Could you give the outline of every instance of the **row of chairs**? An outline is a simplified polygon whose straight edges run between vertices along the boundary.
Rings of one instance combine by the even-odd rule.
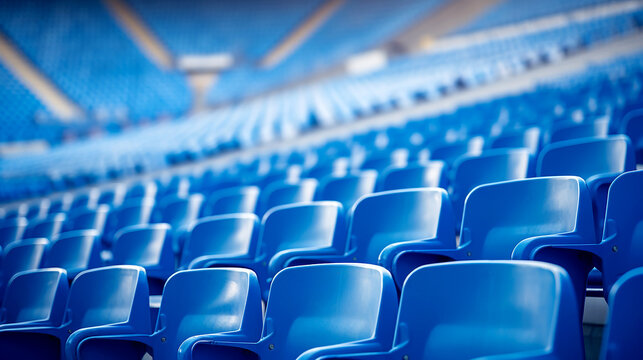
[[[85,271],[75,278],[69,289],[65,270],[55,268],[21,272],[12,278],[3,302],[0,341],[4,359],[139,359],[148,353],[156,359],[354,359],[579,359],[583,358],[582,332],[572,282],[564,269],[555,265],[531,261],[466,261],[420,267],[411,274],[402,287],[398,313],[398,296],[390,274],[381,267],[362,264],[324,264],[292,267],[279,272],[273,282],[264,318],[257,279],[251,270],[235,268],[187,270],[175,273],[165,285],[155,329],[151,330],[145,269],[134,266],[114,266]],[[610,316],[600,359],[636,358],[642,349],[639,341],[643,312],[638,302],[643,284],[643,268],[628,271],[617,281],[609,296]]]

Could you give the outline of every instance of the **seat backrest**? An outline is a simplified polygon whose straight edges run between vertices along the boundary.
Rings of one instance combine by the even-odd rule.
[[[350,174],[339,177],[332,176],[326,177],[321,181],[317,191],[316,200],[339,201],[345,209],[350,209],[355,202],[362,196],[373,192],[375,188],[377,176],[377,171],[369,170],[354,174]]]
[[[47,269],[31,270],[18,273],[11,278],[6,289],[2,305],[0,324],[32,322],[36,322],[40,325],[58,326],[62,321],[69,288],[66,272],[62,269],[49,268]]]
[[[426,164],[414,164],[399,168],[393,167],[388,168],[381,173],[379,180],[378,191],[383,191],[424,187],[436,187],[445,186],[446,164],[442,161],[432,161]]]
[[[556,265],[526,261],[470,261],[440,264],[420,267],[409,276],[403,287],[400,305],[400,310],[395,338],[395,346],[402,346],[401,351],[411,359],[469,359],[502,354],[550,352],[561,359],[583,359],[583,348],[581,327],[578,321],[576,301],[571,281],[565,271]]]
[[[641,335],[643,332],[643,307],[640,306],[643,295],[643,268],[636,268],[623,275],[613,286],[609,294],[609,311],[607,323],[604,333],[602,342],[601,355],[601,360],[633,359],[638,358],[643,351],[643,342],[641,342]]]
[[[492,141],[491,148],[527,148],[531,154],[537,154],[540,146],[541,129],[537,127],[532,127],[519,132],[508,134],[503,134],[496,138]]]
[[[180,197],[172,195],[168,198],[164,198],[159,205],[160,221],[171,225],[174,230],[177,230],[182,227],[190,224],[198,218],[204,198],[202,194],[193,194],[187,197]]]
[[[608,292],[612,285],[626,272],[637,267],[643,266],[643,260],[639,253],[643,248],[643,170],[625,172],[613,182],[609,190],[603,237],[603,241],[609,249],[611,260],[606,259],[603,264],[603,285]]]
[[[14,218],[4,219],[0,221],[0,247],[4,248],[10,243],[21,239],[26,228],[28,223],[27,219],[23,217],[16,217]]]
[[[64,229],[67,231],[78,230],[95,230],[102,234],[105,228],[108,214],[110,209],[108,205],[102,204],[93,209],[89,208],[79,208],[70,212],[69,216],[64,225]]]
[[[9,279],[15,274],[22,271],[38,269],[41,263],[44,254],[49,243],[48,239],[42,238],[32,238],[11,243],[4,249],[2,263],[2,279],[0,279],[0,283],[6,285]]]
[[[465,200],[470,191],[477,186],[484,184],[510,180],[523,179],[527,177],[529,162],[529,152],[525,149],[498,149],[486,152],[479,156],[466,156],[459,158],[455,162],[453,170],[453,177],[451,183],[451,199],[456,217],[456,223],[460,222]]]
[[[643,163],[643,108],[639,108],[631,111],[626,114],[623,120],[622,133],[626,135],[630,138],[632,143],[635,150],[637,161],[639,163]]]
[[[111,324],[131,324],[134,331],[149,333],[150,327],[149,294],[145,272],[143,268],[136,266],[110,266],[85,271],[78,275],[72,283],[66,308],[64,323],[72,332],[78,329]]]
[[[317,183],[316,179],[303,179],[295,183],[284,182],[274,182],[269,185],[262,191],[261,200],[261,206],[260,206],[262,214],[266,212],[270,209],[276,206],[296,203],[301,202],[308,202],[313,201]]]
[[[605,119],[598,120],[595,120],[579,124],[573,124],[559,127],[551,132],[550,143],[561,141],[591,137],[597,137],[602,138],[608,136],[609,121]]]
[[[125,201],[133,199],[142,198],[155,198],[158,188],[154,181],[143,181],[145,182],[140,182],[132,184],[127,191],[125,195]]]
[[[231,332],[252,333],[260,333],[253,328],[261,326],[263,317],[259,285],[256,275],[251,270],[239,268],[212,268],[181,271],[176,273],[169,278],[164,288],[156,327],[156,331],[163,331],[162,335],[165,339],[166,351],[162,354],[154,354],[155,358],[162,359],[176,359],[176,352],[183,341],[192,336],[203,334],[210,334]]]
[[[154,198],[141,198],[127,201],[120,207],[110,212],[106,226],[106,232],[108,232],[108,237],[111,237],[117,231],[125,227],[137,225],[143,225],[149,223],[155,202]]]
[[[465,205],[461,231],[460,246],[466,245],[471,259],[496,260],[510,259],[513,250],[520,241],[531,237],[561,234],[577,234],[588,242],[596,242],[595,238],[591,198],[585,182],[581,178],[559,176],[509,181],[479,186],[470,193]]]
[[[112,252],[113,254],[113,263],[123,265],[136,265],[148,268],[158,268],[167,269],[171,272],[174,268],[174,256],[170,236],[171,228],[169,224],[160,223],[158,224],[149,224],[129,226],[121,229],[115,234]]]
[[[394,283],[389,273],[383,268],[365,264],[320,264],[286,268],[277,274],[272,283],[268,301],[262,337],[275,346],[272,351],[275,359],[294,359],[307,350],[318,347],[361,340],[376,339],[384,346],[390,346],[397,309],[397,296]]]
[[[50,243],[47,253],[43,262],[43,266],[48,267],[56,267],[65,269],[71,277],[76,273],[90,268],[97,267],[101,265],[99,234],[96,230],[80,230],[62,233]]]
[[[71,210],[79,208],[91,208],[96,207],[100,191],[95,188],[85,192],[75,195],[71,204],[70,208]]]
[[[104,204],[108,205],[111,207],[117,207],[121,205],[123,201],[125,194],[126,189],[124,184],[120,183],[115,186],[114,188],[104,189],[101,190],[97,200],[97,205]]]
[[[187,266],[191,261],[200,256],[215,255],[222,257],[253,256],[256,254],[258,234],[259,232],[259,219],[255,214],[247,213],[240,213],[236,214],[221,215],[202,218],[197,221],[191,228],[183,249],[180,262],[181,266]]]
[[[255,186],[245,186],[220,190],[215,192],[210,195],[202,211],[202,216],[220,215],[238,213],[254,213],[257,209],[257,205],[259,197],[259,188]]]
[[[376,193],[362,197],[353,208],[349,229],[348,250],[355,251],[353,260],[368,263],[376,264],[380,253],[387,246],[397,242],[430,239],[436,237],[441,241],[445,241],[445,247],[455,247],[455,228],[451,204],[445,190],[440,188],[422,188],[416,189],[397,190]]]
[[[455,160],[461,156],[468,155],[472,156],[479,155],[482,151],[484,140],[479,137],[474,137],[468,141],[460,142],[441,146],[431,150],[430,155],[430,160],[441,160],[450,166],[455,162]]]
[[[301,250],[328,249],[332,248],[337,255],[343,254],[346,244],[344,214],[340,203],[333,201],[322,201],[302,204],[296,204],[277,206],[268,211],[263,219],[259,242],[258,254],[266,255],[266,261],[276,254],[283,251],[297,249]]]
[[[537,172],[538,176],[567,175],[579,176],[588,181],[593,176],[601,174],[618,173],[635,169],[636,165],[633,150],[629,139],[621,134],[604,138],[591,138],[563,141],[546,146],[542,151],[538,159]]]
[[[64,221],[66,220],[66,213],[58,213],[49,216],[44,219],[40,220],[32,220],[26,229],[23,236],[26,238],[34,238],[41,237],[51,239],[59,234],[62,229]]]

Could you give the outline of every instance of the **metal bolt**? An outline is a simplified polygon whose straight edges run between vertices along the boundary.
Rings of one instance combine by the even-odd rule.
[[[472,253],[471,252],[467,252],[467,256],[470,257],[472,256]]]
[[[275,347],[274,344],[269,344],[269,350],[274,350]]]
[[[166,337],[162,337],[161,340],[161,342],[166,342]]]
[[[407,355],[405,355],[401,358],[404,360],[409,360],[409,356]]]
[[[617,246],[614,246],[613,245],[612,250],[615,254],[618,250],[618,247]]]
[[[357,261],[357,258],[355,257],[353,257],[353,261]]]
[[[72,330],[70,329],[68,329],[68,333],[71,334],[72,334]]]

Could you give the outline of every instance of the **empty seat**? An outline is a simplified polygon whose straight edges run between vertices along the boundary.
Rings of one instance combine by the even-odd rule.
[[[604,296],[608,298],[612,287],[617,280],[629,270],[643,266],[643,260],[639,254],[639,250],[643,244],[643,170],[623,173],[610,186],[602,240],[598,244],[594,239],[588,238],[582,243],[557,241],[557,239],[544,239],[531,247],[526,245],[516,249],[516,257],[527,259],[539,259],[545,257],[555,257],[564,267],[569,268],[587,277],[587,272],[594,266],[601,271]]]
[[[111,245],[113,241],[113,237],[116,232],[124,227],[148,224],[150,220],[155,201],[153,198],[142,198],[138,199],[129,200],[119,207],[110,212],[107,221],[103,239],[107,245]]]
[[[377,178],[377,171],[369,170],[358,173],[349,174],[339,177],[331,176],[323,178],[320,182],[315,199],[323,201],[327,200],[340,202],[344,208],[348,211],[361,196],[374,192]]]
[[[64,231],[83,230],[94,230],[101,234],[103,234],[110,209],[108,205],[103,204],[93,208],[78,208],[71,211],[63,227]]]
[[[70,209],[71,201],[71,195],[67,194],[62,195],[64,196],[51,200],[50,199],[50,204],[48,208],[48,214],[53,214],[62,212],[66,212]]]
[[[9,329],[13,327],[40,326],[59,326],[62,322],[69,289],[68,281],[65,270],[53,268],[30,270],[18,273],[11,278],[6,289],[0,312],[0,331]]]
[[[622,173],[636,168],[635,158],[629,139],[621,134],[604,138],[592,138],[572,140],[555,143],[544,148],[539,156],[537,171],[537,176],[568,175],[579,176],[585,180],[592,195],[594,207],[594,215],[597,220],[597,235],[602,234],[602,220],[604,216],[608,190],[611,183],[616,177]]]
[[[7,359],[73,359],[79,343],[88,337],[101,335],[150,333],[150,315],[147,282],[144,269],[136,266],[113,266],[85,271],[78,275],[71,286],[62,325],[16,328],[0,331],[0,346]]]
[[[13,275],[19,272],[29,270],[38,269],[42,261],[43,256],[49,243],[48,239],[42,238],[33,238],[14,242],[8,245],[3,251],[2,261],[0,263],[2,267],[0,277],[0,295],[2,295],[5,287]]]
[[[637,109],[629,112],[624,116],[621,132],[626,135],[630,138],[636,155],[636,159],[638,164],[643,164],[643,109]]]
[[[127,200],[143,198],[155,198],[158,188],[155,182],[151,181],[145,181],[143,182],[138,182],[130,185],[128,190],[126,191],[124,200],[127,201]]]
[[[221,259],[236,258],[244,258],[249,259],[255,256],[257,247],[257,242],[260,224],[259,218],[255,214],[247,213],[238,213],[236,214],[221,215],[202,218],[192,225],[188,232],[181,255],[180,267],[200,267],[200,262],[215,258]]]
[[[530,157],[527,149],[498,149],[496,150],[490,150],[478,156],[464,156],[456,160],[453,169],[453,176],[451,180],[450,197],[453,204],[454,213],[456,217],[456,225],[460,226],[465,200],[471,190],[480,185],[502,181],[523,179],[527,177]]]
[[[39,220],[34,220],[30,221],[23,235],[24,238],[36,238],[41,237],[51,239],[56,236],[61,232],[64,223],[66,219],[66,214],[62,213],[50,215],[43,219]]]
[[[204,197],[200,194],[193,194],[187,197],[180,197],[172,195],[161,200],[155,210],[153,216],[154,222],[170,224],[173,232],[173,249],[175,253],[179,253],[184,241],[184,235],[189,225],[196,220],[199,216]]]
[[[291,265],[299,259],[319,255],[332,255],[337,256],[343,254],[345,247],[345,227],[344,216],[341,204],[331,201],[285,205],[272,208],[264,217],[259,238],[257,252],[253,258],[232,258],[222,259],[218,256],[202,257],[191,263],[191,267],[237,266],[246,267],[253,270],[258,276],[264,297],[267,298],[268,286],[273,276],[280,270]]]
[[[43,262],[43,267],[56,267],[65,269],[70,280],[74,278],[79,273],[85,270],[101,266],[102,262],[100,255],[101,248],[100,239],[100,234],[95,230],[78,230],[69,232],[62,233],[53,240],[50,244]]]
[[[22,239],[23,235],[28,223],[27,219],[23,217],[16,217],[12,218],[0,220],[0,247],[4,248],[10,243],[14,241]]]
[[[215,192],[208,196],[208,199],[202,209],[201,216],[207,216],[227,214],[238,213],[254,213],[257,209],[257,205],[259,197],[259,188],[255,186],[245,186],[220,190]]]
[[[386,270],[376,266],[361,264],[322,264],[287,268],[281,271],[274,279],[267,304],[264,326],[260,340],[256,342],[238,342],[223,335],[200,336],[186,340],[181,347],[181,359],[200,359],[216,357],[227,359],[315,359],[341,351],[358,353],[391,346],[395,319],[397,314],[397,295],[392,279]]]
[[[584,182],[581,178],[560,176],[509,181],[479,186],[472,191],[466,201],[458,248],[429,249],[426,242],[399,243],[391,246],[388,254],[383,254],[383,259],[393,257],[392,266],[407,269],[417,267],[422,264],[459,260],[510,260],[517,246],[535,246],[547,240],[562,244],[573,243],[584,243],[595,240],[591,198]],[[585,281],[575,283],[579,301],[584,301],[585,289]],[[402,273],[398,271],[394,275],[398,284],[403,282]],[[574,280],[580,280],[578,272],[569,273]],[[574,268],[566,269],[570,272]]]
[[[591,137],[605,138],[608,135],[609,121],[605,119],[602,119],[585,122],[586,123],[565,125],[553,130],[550,137],[550,143],[569,140]]]
[[[98,199],[100,192],[97,188],[93,188],[86,192],[84,192],[75,195],[71,204],[70,210],[81,208],[86,208],[90,209],[95,207],[97,205]]]
[[[303,179],[296,182],[273,182],[264,189],[262,191],[260,201],[260,213],[264,214],[270,209],[276,206],[296,203],[301,202],[308,202],[313,201],[317,185],[317,181],[314,179]]]
[[[584,353],[581,326],[576,315],[578,311],[571,282],[566,272],[559,266],[539,262],[473,261],[460,263],[442,264],[418,268],[410,275],[403,288],[394,344],[390,351],[366,354],[328,357],[324,359],[475,359],[554,359],[584,359]]]
[[[147,351],[156,359],[176,359],[179,346],[187,339],[197,342],[200,335],[222,333],[239,341],[258,341],[261,332],[262,318],[262,308],[258,282],[254,273],[245,269],[201,269],[177,272],[169,278],[163,292],[156,329],[152,334],[143,334],[98,336],[85,339],[77,350],[74,359],[117,358],[140,358]]]
[[[533,127],[517,132],[502,134],[491,141],[491,148],[527,148],[531,154],[537,154],[540,148],[541,138],[541,130],[537,127]]]
[[[410,164],[404,167],[389,167],[381,173],[378,182],[378,190],[383,191],[403,189],[423,187],[441,187],[446,188],[447,184],[447,173],[446,164],[442,161],[432,161],[425,164]]]
[[[150,224],[129,226],[121,229],[115,234],[112,250],[113,257],[111,263],[117,265],[137,265],[145,268],[151,294],[156,295],[161,294],[165,281],[174,271],[174,255],[171,240],[171,227],[167,224],[159,223],[161,224]]]
[[[101,190],[96,203],[97,205],[104,204],[108,205],[111,207],[117,207],[121,205],[123,201],[125,195],[126,189],[124,184],[117,184],[114,188],[104,189]]]
[[[641,307],[641,300],[643,296],[643,268],[637,268],[626,273],[614,284],[609,293],[609,311],[607,323],[603,336],[601,351],[601,360],[633,359],[639,357],[643,352],[643,342],[641,342],[641,335],[643,332],[643,307]]]
[[[482,152],[484,141],[482,137],[474,137],[467,141],[449,144],[434,148],[430,152],[430,160],[442,160],[449,166],[453,165],[456,159],[461,156],[468,155],[473,156],[478,155]]]

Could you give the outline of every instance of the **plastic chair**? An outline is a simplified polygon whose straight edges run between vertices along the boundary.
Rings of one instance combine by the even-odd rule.
[[[479,261],[466,262],[434,265],[420,267],[409,276],[403,288],[393,347],[388,351],[354,355],[325,357],[324,359],[382,360],[389,359],[584,359],[582,331],[578,319],[575,315],[578,311],[571,282],[566,272],[559,266],[539,262]]]
[[[467,141],[449,144],[434,148],[430,152],[430,160],[440,160],[445,162],[449,166],[453,165],[456,159],[464,155],[475,156],[481,154],[484,144],[484,140],[480,137],[474,137]]]
[[[44,254],[49,243],[48,239],[42,238],[35,238],[33,239],[26,239],[14,242],[8,245],[4,248],[1,265],[2,264],[0,280],[0,295],[2,295],[5,287],[8,283],[12,276],[19,272],[29,270],[38,269],[42,261]]]
[[[62,322],[69,289],[68,281],[65,270],[53,268],[19,272],[11,278],[7,286],[0,311],[0,331],[18,327],[37,326],[59,326]]]
[[[109,205],[99,205],[95,208],[79,208],[71,211],[63,227],[64,231],[85,230],[94,230],[101,234],[104,232],[108,215],[110,210]]]
[[[101,250],[99,233],[94,230],[79,230],[77,231],[66,232],[61,234],[51,242],[43,261],[43,267],[56,267],[65,269],[70,280],[76,277],[79,273],[88,269],[98,267],[102,265],[102,261],[100,255]]]
[[[596,229],[598,237],[602,232],[602,221],[605,215],[605,208],[609,186],[616,177],[624,172],[636,169],[635,157],[629,139],[621,134],[601,139],[593,138],[573,140],[555,143],[544,148],[539,156],[537,171],[537,176],[570,175],[582,177],[586,182],[593,199],[595,219],[598,219]]]
[[[121,229],[129,226],[149,224],[155,201],[153,198],[142,198],[131,200],[126,202],[118,208],[113,210],[109,215],[107,220],[105,232],[102,240],[109,246],[112,244],[115,233]]]
[[[609,120],[602,119],[604,120],[598,120],[590,121],[585,123],[565,125],[553,130],[550,137],[550,143],[569,140],[593,137],[600,138],[608,137]]]
[[[203,217],[207,216],[240,213],[254,213],[257,209],[257,205],[259,197],[259,188],[255,186],[247,186],[241,187],[220,190],[213,193],[209,197],[202,209],[201,216]]]
[[[70,210],[76,210],[74,209],[85,208],[90,209],[96,207],[100,193],[99,189],[95,188],[88,191],[75,195],[71,204]]]
[[[643,260],[637,253],[643,243],[643,199],[643,170],[623,173],[610,186],[602,240],[598,244],[594,239],[588,238],[583,243],[565,242],[545,238],[533,244],[526,244],[516,249],[515,259],[538,259],[554,257],[566,268],[574,268],[574,271],[583,275],[582,279],[586,279],[589,269],[595,267],[602,272],[602,282],[604,297],[608,298],[612,287],[619,278],[629,270],[643,266]]]
[[[332,176],[326,177],[321,181],[316,194],[316,200],[325,201],[339,201],[345,209],[350,209],[355,202],[363,195],[372,193],[375,189],[377,177],[377,171],[363,171],[357,174],[350,174],[340,177],[336,177]]]
[[[153,355],[154,359],[176,359],[179,347],[186,339],[205,334],[221,334],[230,340],[243,341],[257,341],[260,336],[262,321],[262,309],[258,283],[255,274],[245,269],[202,269],[177,272],[169,278],[164,289],[156,329],[153,334],[112,335],[87,338],[80,343],[73,359],[93,359],[108,356],[112,358],[131,358],[147,351]]]
[[[313,201],[317,185],[317,181],[314,179],[303,179],[295,183],[287,182],[274,182],[267,186],[262,192],[260,200],[260,209],[262,215],[272,208],[277,206],[302,202],[309,202]]]
[[[606,327],[604,331],[600,359],[605,360],[630,359],[638,358],[643,352],[643,342],[641,342],[641,335],[643,332],[643,308],[640,306],[643,292],[643,268],[637,268],[626,273],[614,284],[609,293],[608,304],[609,302],[609,313]]]
[[[581,178],[560,176],[518,180],[483,185],[474,189],[466,200],[458,248],[431,249],[426,242],[410,242],[391,245],[382,252],[380,263],[394,270],[395,281],[399,284],[404,281],[404,273],[396,269],[412,269],[424,264],[461,260],[510,260],[517,251],[517,247],[534,245],[546,241],[550,241],[561,244],[572,243],[580,244],[595,240],[591,198],[584,182]],[[577,271],[574,266],[563,266],[574,280],[579,301],[579,309],[583,310],[586,274]],[[557,263],[561,260],[550,258],[550,262]]]
[[[112,266],[96,269],[88,270],[78,275],[71,286],[62,324],[58,326],[46,326],[15,328],[0,332],[0,348],[8,359],[71,359],[80,342],[89,337],[102,335],[150,333],[150,315],[147,282],[144,269],[136,266]]]
[[[530,157],[528,150],[524,149],[499,149],[495,150],[490,150],[478,156],[465,156],[457,159],[453,167],[453,176],[451,180],[451,188],[450,195],[456,219],[456,225],[460,225],[466,197],[477,186],[485,184],[503,181],[523,179],[527,177]]]
[[[179,254],[183,244],[186,231],[190,224],[197,220],[199,215],[204,198],[202,194],[194,194],[187,197],[179,197],[173,195],[163,199],[157,207],[153,216],[156,222],[170,224],[173,231],[173,249],[175,253]]]
[[[181,256],[180,268],[197,267],[201,260],[215,258],[221,259],[236,258],[242,258],[251,259],[256,254],[260,224],[259,218],[255,214],[245,213],[221,215],[202,218],[192,225],[188,232]],[[194,261],[193,265],[189,264]]]
[[[627,113],[624,118],[622,127],[621,132],[629,137],[633,145],[634,150],[636,155],[636,159],[638,164],[643,164],[643,109],[637,109]]]
[[[57,214],[51,215],[41,220],[34,220],[30,222],[25,231],[23,237],[26,238],[36,238],[40,237],[44,238],[51,239],[59,234],[62,230],[63,224],[66,219],[66,215],[63,213],[59,213]]]
[[[117,207],[122,205],[125,195],[126,190],[125,185],[121,183],[122,184],[117,184],[114,188],[101,190],[95,205],[107,204],[111,207]]]
[[[495,149],[502,148],[527,148],[532,155],[538,154],[541,143],[541,130],[537,127],[531,127],[522,131],[513,133],[502,134],[491,141],[491,148]]]
[[[162,223],[158,224],[152,224],[128,226],[118,231],[115,235],[112,251],[113,257],[111,263],[115,265],[137,265],[145,268],[148,279],[150,294],[155,295],[161,294],[165,282],[175,270],[174,255],[172,247],[171,234],[171,227],[167,224]]]
[[[190,338],[181,345],[179,359],[201,359],[215,357],[227,359],[256,359],[271,360],[296,359],[301,360],[314,359],[338,353],[374,351],[390,347],[392,343],[394,325],[397,312],[397,296],[394,284],[388,272],[380,267],[363,264],[322,264],[287,268],[277,274],[271,287],[261,339],[256,342],[243,342],[220,335],[206,335]]]
[[[264,298],[267,298],[268,287],[274,275],[283,268],[297,264],[297,258],[319,255],[332,255],[337,256],[342,254],[346,245],[344,216],[341,204],[332,201],[285,205],[272,208],[265,216],[263,220],[256,253],[253,258],[232,258],[222,259],[218,256],[201,257],[191,263],[189,268],[206,267],[236,266],[250,268],[257,274]]]
[[[14,218],[4,219],[0,221],[0,247],[5,248],[9,244],[15,241],[22,239],[25,230],[28,224],[27,218],[22,217],[16,217]]]
[[[151,181],[143,181],[145,182],[140,182],[132,184],[131,185],[125,194],[124,201],[135,199],[146,198],[155,198],[158,188],[155,182]]]
[[[411,164],[401,168],[389,167],[381,173],[378,186],[379,191],[384,191],[424,187],[440,187],[447,188],[446,164],[442,161],[432,161],[426,164]]]

